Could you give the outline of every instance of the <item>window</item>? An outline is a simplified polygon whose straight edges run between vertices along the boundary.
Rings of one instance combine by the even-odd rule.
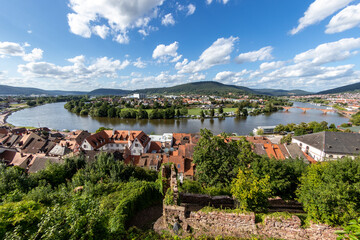
[[[136,143],[135,146],[136,147],[140,146]]]
[[[180,164],[177,165],[178,169],[180,169]]]

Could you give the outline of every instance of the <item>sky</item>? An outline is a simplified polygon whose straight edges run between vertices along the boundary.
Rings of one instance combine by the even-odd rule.
[[[51,90],[70,90],[87,91],[99,88],[137,89],[172,86],[186,83],[202,81],[217,81],[222,83],[253,88],[300,89],[315,92],[354,83],[360,82],[360,0],[98,0],[2,0],[0,11],[0,84],[25,87],[33,87]]]

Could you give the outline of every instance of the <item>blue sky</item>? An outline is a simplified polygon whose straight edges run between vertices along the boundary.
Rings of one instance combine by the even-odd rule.
[[[360,81],[360,38],[359,34],[360,18],[360,0],[180,0],[26,0],[2,1],[0,12],[0,84],[66,90],[92,90],[100,87],[130,89],[170,86],[197,81],[217,81],[223,83],[258,88],[302,89],[314,92],[353,83]]]

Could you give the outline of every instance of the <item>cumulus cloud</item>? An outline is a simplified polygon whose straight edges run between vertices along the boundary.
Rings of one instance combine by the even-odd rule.
[[[266,71],[276,69],[281,67],[284,66],[285,62],[281,61],[274,61],[272,62],[265,62],[260,65],[260,70],[262,71]]]
[[[305,28],[309,26],[317,23],[321,21],[327,17],[331,15],[337,11],[347,6],[350,2],[355,1],[353,0],[315,0],[309,7],[302,18],[299,19],[299,25],[295,28],[294,28],[289,32],[293,35],[297,33]]]
[[[121,70],[127,67],[131,63],[127,60],[123,61],[118,60],[114,60],[110,58],[105,57],[101,58],[97,58],[92,64],[86,65],[86,60],[84,56],[81,55],[67,60],[74,65],[63,66],[59,66],[52,63],[44,62],[32,62],[24,64],[18,66],[18,72],[27,77],[44,78],[57,79],[68,80],[95,79],[103,77],[112,78],[117,78],[117,71]]]
[[[352,50],[360,48],[360,38],[345,38],[338,41],[322,44],[318,46],[314,49],[311,49],[305,52],[299,54],[295,56],[294,60],[295,62],[310,61],[317,65],[346,59],[358,53]]]
[[[97,25],[92,28],[93,33],[97,35],[103,39],[107,39],[106,38],[109,32],[109,27],[108,27],[105,25]]]
[[[152,55],[153,59],[159,59],[160,62],[165,62],[172,58],[172,60],[170,61],[174,62],[179,61],[182,56],[177,53],[178,48],[179,46],[179,44],[176,40],[175,42],[168,45],[161,44],[157,46],[154,50]]]
[[[150,76],[144,76],[140,74],[133,75],[133,74],[119,84],[119,87],[128,89],[132,89],[147,88],[151,85],[162,86],[164,87],[177,85],[180,83],[184,83],[204,80],[206,75],[197,73],[193,74],[172,74],[166,71],[164,71],[159,74]]]
[[[40,48],[35,48],[29,53],[25,53],[25,48],[31,46],[27,43],[26,42],[23,46],[17,43],[11,42],[0,42],[0,56],[1,58],[15,56],[22,57],[24,61],[34,61],[42,59],[43,50],[39,49]]]
[[[245,69],[240,72],[224,71],[217,73],[213,80],[223,83],[234,84],[244,81],[246,81],[245,80],[244,76],[251,72]]]
[[[146,67],[146,63],[144,63],[141,59],[141,57],[137,58],[136,62],[133,63],[134,66],[138,68],[145,68]]]
[[[208,69],[216,65],[224,64],[230,62],[230,55],[234,48],[234,43],[239,39],[236,37],[231,37],[227,38],[221,38],[217,39],[214,43],[201,54],[198,60],[194,61],[189,61],[185,58],[183,62],[178,62],[175,66],[176,69],[179,70],[179,73],[194,73]]]
[[[175,21],[171,13],[167,14],[162,18],[162,25],[166,26],[170,25],[174,25],[175,23]]]
[[[257,51],[247,52],[248,53],[243,53],[239,55],[235,58],[235,61],[240,64],[246,62],[253,62],[258,61],[269,60],[273,58],[271,54],[271,53],[273,49],[271,46],[267,46],[267,47],[262,48]]]
[[[325,32],[329,34],[334,33],[338,33],[355,27],[360,26],[360,4],[356,5],[352,5],[345,8],[332,18],[326,28]]]
[[[216,1],[224,4],[226,4],[230,1],[228,0],[218,0]],[[212,3],[214,1],[212,0],[206,0],[206,2],[208,5]]]
[[[157,13],[157,8],[163,4],[164,0],[134,0],[130,1],[122,0],[118,1],[108,0],[99,0],[95,1],[85,0],[70,0],[69,7],[75,12],[67,14],[70,31],[75,34],[89,39],[93,33],[105,39],[110,31],[114,40],[120,43],[129,43],[128,30],[134,28],[141,28],[147,25],[152,18],[156,17]],[[100,25],[97,23],[106,21],[107,25]]]
[[[194,13],[196,9],[195,5],[191,4],[190,4],[187,6],[188,10],[187,15],[191,15],[194,14]]]

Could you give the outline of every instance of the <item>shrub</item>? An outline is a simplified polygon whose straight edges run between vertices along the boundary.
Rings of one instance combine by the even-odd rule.
[[[232,182],[231,188],[231,192],[239,204],[239,209],[246,211],[266,211],[268,204],[268,198],[271,194],[271,190],[269,186],[269,176],[265,176],[265,178],[260,179],[254,175],[252,170],[244,170],[239,169],[238,175]]]
[[[340,225],[360,216],[360,158],[353,160],[349,158],[339,160],[321,163],[310,166],[305,174],[301,178],[301,183],[297,193],[299,201],[303,204],[305,210],[308,214],[309,218],[315,221],[335,225]]]

